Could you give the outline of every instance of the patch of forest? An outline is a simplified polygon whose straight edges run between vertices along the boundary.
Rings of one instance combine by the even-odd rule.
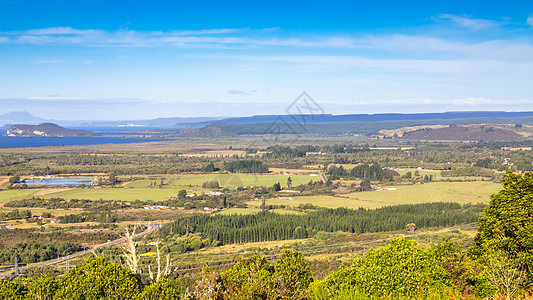
[[[390,231],[405,229],[407,224],[414,224],[418,227],[428,227],[449,226],[459,224],[475,222],[484,205],[462,205],[455,203],[428,203],[423,204],[390,206],[373,210],[360,208],[356,210],[344,208],[330,209],[321,209],[302,215],[290,215],[278,214],[265,211],[251,215],[197,215],[189,217],[182,217],[171,224],[162,228],[160,232],[163,236],[167,234],[183,235],[191,232],[199,233],[213,241],[218,241],[224,244],[270,241],[313,237],[318,232],[333,232],[340,231],[352,233],[360,233]]]

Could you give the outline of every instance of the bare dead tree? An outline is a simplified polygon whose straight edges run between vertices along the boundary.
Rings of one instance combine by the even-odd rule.
[[[154,244],[156,245],[157,257],[157,272],[155,275],[152,271],[150,266],[148,266],[148,270],[150,278],[152,282],[156,282],[160,280],[161,278],[169,276],[171,273],[171,266],[170,257],[168,253],[166,256],[166,263],[164,268],[162,270],[161,260],[161,256],[159,247],[160,241],[158,241]]]
[[[135,226],[131,234],[127,228],[124,238],[126,239],[122,247],[123,253],[126,259],[126,267],[136,274],[141,274],[139,266],[140,255],[136,252],[136,245],[133,239],[135,235],[135,231],[136,227]]]
[[[520,257],[512,259],[508,253],[496,252],[489,251],[488,255],[483,256],[487,267],[487,278],[493,285],[497,287],[498,291],[506,296],[506,299],[511,299],[512,297],[517,291],[526,276],[526,270],[523,261]]]

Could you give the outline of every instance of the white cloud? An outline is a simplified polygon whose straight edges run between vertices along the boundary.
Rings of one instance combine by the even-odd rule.
[[[342,102],[334,101],[329,101],[319,102],[319,104],[337,105],[344,106],[352,106],[357,105],[364,106],[387,105],[403,105],[414,106],[414,107],[422,105],[448,106],[470,107],[483,106],[504,106],[526,104],[533,104],[533,99],[494,99],[477,97],[471,97],[469,98],[441,99],[425,98],[388,99],[384,100],[360,101],[346,101]]]
[[[258,90],[252,90],[248,91],[235,89],[229,89],[228,91],[227,89],[227,93],[231,95],[249,95],[254,93],[258,93]]]
[[[531,25],[532,27],[533,25],[533,14],[529,16],[527,20],[527,24]]]
[[[409,56],[417,55],[421,57],[447,57],[459,55],[465,57],[492,59],[504,58],[513,60],[520,59],[533,59],[533,46],[525,39],[511,38],[503,40],[488,40],[468,43],[457,39],[426,35],[391,34],[358,36],[347,34],[321,34],[302,36],[295,34],[285,38],[273,37],[270,31],[242,29],[212,29],[189,31],[140,31],[128,30],[108,31],[91,29],[87,30],[74,29],[70,27],[52,27],[48,28],[20,31],[0,32],[0,43],[27,44],[76,44],[82,46],[113,47],[149,47],[153,48],[162,47],[224,49],[258,49],[275,47],[275,49],[293,48],[314,49],[363,50],[368,49]],[[452,15],[441,15],[442,19],[451,20],[463,26],[475,29],[486,28],[496,22],[486,20],[474,19]]]
[[[72,102],[81,103],[138,103],[136,104],[142,103],[163,103],[158,100],[154,101],[155,100],[136,98],[131,98],[123,97],[119,98],[107,97],[89,97],[91,96],[83,97],[66,96],[58,95],[46,95],[44,96],[31,96],[20,99],[16,99],[16,101],[28,101],[44,103]],[[12,99],[2,99],[5,100],[14,100]]]
[[[344,71],[348,70],[360,72],[376,71],[378,72],[401,73],[440,74],[455,75],[482,75],[486,77],[493,73],[499,76],[506,74],[516,76],[533,76],[533,71],[532,64],[521,61],[506,61],[487,59],[404,59],[372,58],[361,56],[357,56],[339,55],[335,56],[329,55],[290,55],[268,56],[220,56],[219,59],[226,59],[247,60],[254,64],[267,63],[268,66],[273,62],[280,63],[277,66],[289,71],[305,73],[332,71]]]
[[[230,89],[226,91],[228,92],[227,93],[231,95],[248,95],[249,93],[245,91],[242,90]]]
[[[347,34],[321,34],[302,36],[295,34],[285,38],[271,37],[270,32],[263,32],[245,29],[213,29],[190,31],[172,31],[168,32],[121,30],[115,31],[93,30],[81,30],[68,27],[53,27],[20,31],[0,32],[0,43],[27,44],[76,44],[82,46],[113,47],[148,47],[152,48],[163,47],[219,49],[254,49],[269,48],[280,49],[289,48],[343,50],[382,50],[378,55],[385,56],[389,53],[411,57],[442,57],[488,59],[533,60],[533,45],[525,39],[513,38],[502,40],[488,40],[477,42],[464,42],[457,39],[426,35],[393,34],[356,36]],[[480,28],[487,25],[482,21],[493,22],[488,20],[471,19],[445,14],[443,18],[452,19],[464,25],[473,28]],[[376,54],[365,54],[370,57]]]
[[[499,26],[499,23],[491,20],[470,18],[470,16],[461,16],[450,14],[441,14],[439,17],[440,19],[452,22],[461,27],[467,28],[473,30],[481,30],[485,29],[492,28]]]
[[[33,29],[22,32],[25,34],[32,35],[82,35],[91,34],[97,32],[103,32],[100,30],[91,30],[93,29],[85,30],[73,29],[73,28],[66,26],[68,27],[53,27],[38,29]]]

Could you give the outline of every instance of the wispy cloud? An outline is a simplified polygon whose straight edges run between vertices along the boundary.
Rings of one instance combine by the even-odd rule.
[[[90,29],[88,30],[84,30],[74,29],[70,27],[64,27],[58,26],[60,27],[53,27],[38,29],[33,29],[20,32],[12,32],[10,33],[16,34],[21,33],[29,35],[34,35],[38,36],[43,35],[85,35],[87,34],[101,32],[100,30],[94,30]]]
[[[364,106],[387,105],[406,105],[413,106],[424,105],[447,106],[471,107],[494,106],[533,104],[533,99],[495,99],[487,98],[471,97],[469,98],[441,99],[425,98],[388,99],[386,100],[360,101],[330,102],[320,102],[320,104],[328,104],[346,106],[350,106],[359,105]]]
[[[259,91],[255,90],[248,91],[236,89],[230,89],[226,91],[228,92],[227,93],[231,95],[250,95],[254,93],[256,93]]]
[[[83,97],[68,96],[56,95],[46,95],[42,96],[31,96],[23,98],[15,99],[0,99],[0,101],[12,101],[25,102],[23,101],[46,103],[65,103],[69,102],[84,103],[125,103],[123,104],[134,103],[138,104],[141,103],[162,103],[162,101],[138,98],[131,98],[123,97],[119,98],[107,97],[89,97],[91,96]]]
[[[531,25],[532,27],[533,25],[533,14],[529,16],[527,20],[527,24]]]
[[[470,16],[463,16],[451,14],[440,14],[439,19],[451,22],[461,27],[473,30],[480,30],[492,28],[499,26],[499,23],[495,21],[483,19],[477,19]]]
[[[112,47],[118,46],[127,47],[144,47],[173,46],[204,46],[218,44],[236,44],[245,43],[245,39],[235,36],[224,36],[231,34],[236,34],[248,31],[250,29],[214,29],[164,32],[160,31],[136,31],[127,29],[123,29],[115,31],[108,31],[96,29],[76,29],[69,27],[49,27],[51,28],[34,29],[22,31],[14,31],[0,32],[0,43],[27,44],[75,44],[89,46]]]
[[[247,95],[248,93],[248,92],[241,90],[231,89],[226,91],[228,92],[227,93],[231,95]]]
[[[381,54],[390,53],[407,57],[446,58],[508,59],[512,60],[533,59],[533,46],[529,40],[525,39],[513,38],[498,40],[480,39],[476,42],[437,36],[427,33],[423,35],[393,34],[378,34],[374,35],[323,33],[314,35],[293,33],[281,35],[275,35],[268,31],[244,29],[212,29],[188,31],[141,31],[127,30],[109,31],[94,29],[74,29],[70,27],[54,27],[48,28],[19,31],[0,32],[0,43],[22,44],[53,45],[76,45],[90,47],[143,47],[147,48],[170,47],[192,49],[198,48],[215,49],[244,49],[256,51],[262,49],[270,51],[289,49],[293,48],[312,51],[317,49],[345,51],[350,50],[381,50]],[[463,26],[475,29],[487,28],[495,25],[493,21],[460,17],[453,15],[441,15],[441,19],[452,20]],[[375,56],[379,54],[365,53],[367,57]],[[532,23],[533,15],[528,22]]]
[[[383,34],[339,32],[321,32],[317,33],[285,32],[278,28],[270,29],[227,28],[179,31],[136,31],[125,28],[117,31],[94,29],[77,29],[69,27],[55,27],[17,31],[0,31],[0,43],[51,45],[76,45],[80,47],[108,47],[188,49],[209,49],[218,51],[190,51],[182,56],[191,61],[217,60],[235,64],[239,70],[259,70],[259,72],[280,71],[300,72],[349,71],[358,76],[364,72],[374,74],[380,72],[395,76],[401,73],[417,73],[425,75],[464,75],[470,78],[506,78],[521,82],[533,75],[533,40],[522,34],[510,34],[505,38],[494,39],[477,30],[498,26],[505,23],[462,16],[445,14],[439,16],[439,20],[456,24],[462,28],[470,28],[476,32],[465,31],[467,36],[444,34],[430,30],[399,34]],[[225,95],[251,95],[253,91],[237,89],[223,89]],[[134,57],[133,51],[124,51],[113,57]],[[44,58],[38,63],[61,63],[60,59],[49,59]],[[533,14],[527,21],[533,23]],[[225,51],[236,49],[240,51]],[[69,59],[70,62],[79,60]]]

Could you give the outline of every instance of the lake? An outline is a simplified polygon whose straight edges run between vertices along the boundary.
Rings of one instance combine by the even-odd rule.
[[[32,147],[57,146],[68,145],[88,145],[111,144],[125,144],[147,142],[153,142],[162,141],[165,139],[139,138],[125,138],[113,136],[83,137],[11,137],[3,136],[6,132],[6,130],[0,130],[0,148],[9,148]]]
[[[74,186],[87,185],[92,185],[93,181],[93,178],[42,178],[38,179],[26,179],[19,184],[25,184],[29,187],[55,187]]]

